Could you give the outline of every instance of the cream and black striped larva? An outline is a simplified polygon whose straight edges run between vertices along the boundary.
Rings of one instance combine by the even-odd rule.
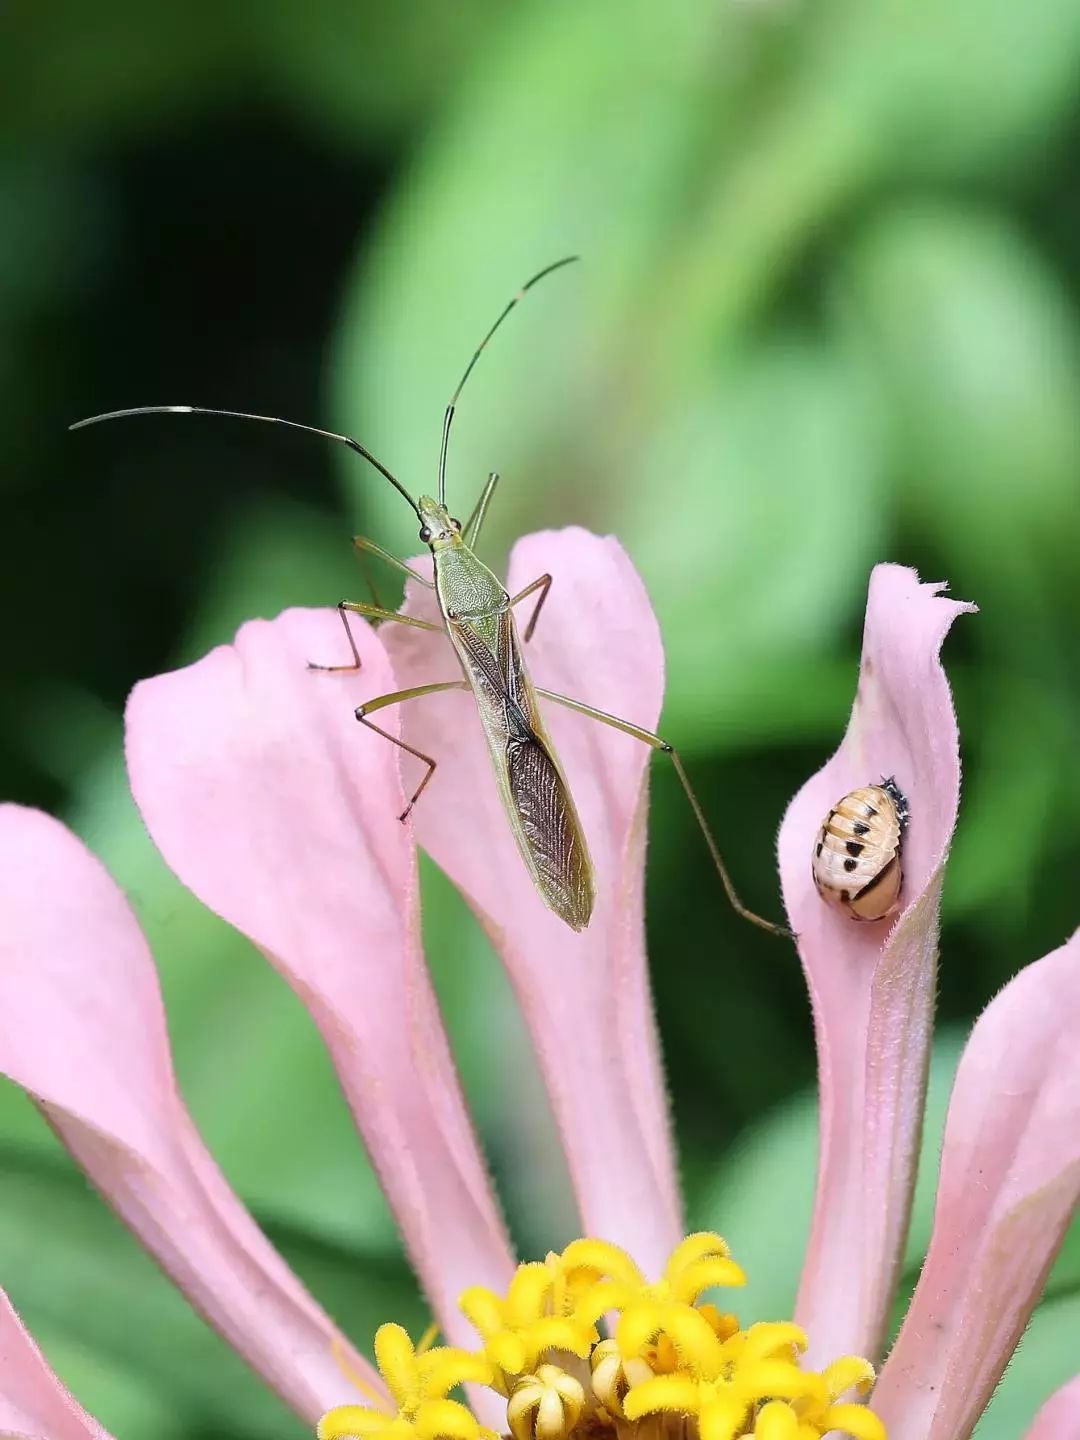
[[[812,866],[813,879],[819,894],[829,904],[859,921],[879,921],[897,912],[902,881],[902,845],[909,814],[906,798],[891,777],[878,784],[859,788],[844,796],[830,811],[816,837]]]

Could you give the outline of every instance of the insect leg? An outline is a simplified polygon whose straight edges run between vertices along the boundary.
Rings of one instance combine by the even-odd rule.
[[[789,939],[796,938],[789,929],[759,916],[743,904],[736,891],[716,841],[709,826],[699,800],[691,786],[680,757],[675,748],[656,734],[634,724],[563,695],[536,687],[536,694],[633,737],[669,756],[700,828],[731,905],[740,916],[762,929]]]
[[[467,681],[455,680],[427,684],[386,694],[358,706],[355,712],[356,719],[395,745],[422,761],[429,768],[398,819],[403,823],[435,772],[438,763],[431,757],[384,730],[366,717],[370,713],[410,699],[444,691],[468,689]]]
[[[399,558],[364,536],[352,536],[352,543],[362,559],[365,552],[374,555],[402,571],[428,588],[433,589],[435,584]],[[375,602],[379,604],[378,598],[374,594],[374,587],[369,580]]]
[[[384,608],[382,599],[379,593],[374,576],[372,567],[369,562],[368,555],[363,547],[357,544],[357,539],[363,539],[363,537],[353,537],[353,541],[372,603],[377,607]]]
[[[542,590],[523,634],[523,639],[526,643],[531,639],[552,583],[552,577],[549,573],[545,573],[532,582],[510,600],[510,607],[516,606],[519,602],[538,589]]]
[[[497,472],[491,472],[488,477],[483,490],[464,528],[463,537],[466,545],[471,549],[475,548],[489,504],[500,477]]]
[[[391,621],[435,632],[442,633],[442,627],[416,617],[408,616],[368,603],[343,600],[338,604],[337,609],[345,630],[353,656],[352,663],[329,665],[308,661],[306,666],[310,670],[325,672],[347,672],[360,670],[362,666],[353,633],[348,621],[348,611],[370,618]]]

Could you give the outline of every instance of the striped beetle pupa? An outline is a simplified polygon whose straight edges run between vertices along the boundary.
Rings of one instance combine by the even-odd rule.
[[[817,834],[812,862],[813,879],[819,894],[829,904],[859,921],[879,921],[897,912],[902,881],[902,844],[909,816],[907,801],[892,777],[878,784],[854,789],[833,807]]]

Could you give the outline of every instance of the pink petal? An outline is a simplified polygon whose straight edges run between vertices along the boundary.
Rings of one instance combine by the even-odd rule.
[[[151,835],[173,870],[208,906],[252,939],[296,990],[326,1041],[352,1111],[440,1323],[452,1338],[473,1336],[455,1304],[467,1284],[505,1285],[514,1263],[462,1095],[420,947],[415,854],[411,833],[396,820],[403,806],[396,748],[354,721],[358,701],[396,688],[385,653],[371,628],[359,620],[353,626],[364,665],[359,675],[308,674],[307,659],[332,663],[348,657],[345,637],[333,611],[289,611],[273,622],[254,621],[241,628],[234,645],[218,648],[193,666],[139,684],[129,701],[127,751],[132,788]],[[393,708],[379,720],[389,729],[397,723]]]
[[[1022,971],[992,1002],[977,1023],[960,1062],[947,1119],[933,1233],[926,1261],[907,1316],[874,1393],[874,1406],[888,1426],[891,1440],[949,1440],[970,1434],[1020,1338],[1080,1196],[1080,938],[1078,931],[1066,945]]]
[[[1055,1392],[1040,1409],[1032,1425],[1026,1432],[1024,1440],[1076,1440],[1080,1435],[1080,1374]]]
[[[5,916],[0,945],[0,1068],[39,1103],[48,1121],[103,1195],[200,1311],[306,1422],[352,1391],[332,1352],[340,1344],[353,1367],[379,1382],[371,1368],[350,1349],[253,1222],[206,1151],[176,1090],[156,973],[149,951],[126,901],[99,862],[57,821],[36,811],[0,806],[0,912]]]
[[[522,864],[502,810],[472,696],[452,693],[419,699],[404,708],[405,737],[438,760],[438,770],[414,813],[417,839],[468,897],[506,965],[531,1033],[565,1149],[584,1229],[625,1246],[645,1269],[657,1272],[681,1232],[680,1208],[644,949],[643,892],[648,746],[611,728],[542,700],[544,715],[576,800],[596,871],[597,902],[589,928],[577,934],[545,907]],[[511,595],[547,570],[555,580],[525,657],[535,682],[651,728],[658,720],[663,690],[663,657],[658,628],[641,581],[617,541],[572,529],[529,535],[513,549],[508,583]],[[402,686],[461,676],[447,639],[389,625],[382,630]],[[432,593],[410,583],[407,609],[412,613],[436,617]],[[523,632],[535,598],[522,604],[518,626]],[[414,562],[422,574],[430,573],[430,558]]]
[[[38,1347],[20,1320],[6,1293],[0,1288],[0,1440],[110,1440],[108,1433],[81,1407],[51,1369]]]
[[[811,1338],[810,1365],[822,1365],[841,1352],[875,1356],[880,1350],[906,1233],[919,1142],[933,1009],[942,871],[957,815],[960,773],[956,720],[938,652],[955,616],[975,607],[939,597],[940,584],[920,584],[914,570],[879,564],[871,575],[858,691],[848,728],[837,753],[801,788],[788,809],[779,835],[779,859],[785,902],[798,943],[813,1007],[820,1076],[820,1156],[811,1238],[796,1309]],[[859,923],[825,905],[811,882],[811,857],[817,832],[831,808],[850,790],[879,780],[893,775],[910,803],[911,818],[904,844],[903,911],[895,925]]]

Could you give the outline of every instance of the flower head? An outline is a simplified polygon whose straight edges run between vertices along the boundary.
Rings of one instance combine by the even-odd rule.
[[[541,1264],[521,1264],[504,1296],[467,1291],[461,1306],[477,1326],[484,1346],[468,1376],[460,1352],[438,1372],[441,1379],[461,1370],[460,1379],[481,1379],[506,1399],[504,1428],[517,1440],[627,1440],[636,1435],[678,1440],[692,1424],[703,1440],[789,1437],[811,1440],[833,1430],[861,1440],[885,1440],[882,1424],[864,1404],[839,1401],[852,1388],[865,1396],[874,1381],[873,1367],[857,1357],[842,1357],[820,1374],[802,1367],[806,1335],[793,1323],[756,1323],[743,1331],[735,1317],[699,1300],[705,1290],[742,1285],[745,1278],[719,1235],[694,1233],[675,1247],[658,1282],[649,1282],[626,1252],[608,1241],[580,1238]],[[351,1405],[333,1410],[319,1423],[319,1440],[384,1434],[433,1440],[415,1421],[432,1403],[422,1385],[423,1369],[402,1331],[394,1335],[405,1383],[396,1383],[382,1356],[386,1326],[376,1336],[376,1358],[399,1406],[413,1405],[394,1417]],[[615,1317],[613,1338],[601,1339],[595,1323],[605,1314]],[[476,1431],[440,1431],[456,1440],[476,1440]],[[468,1424],[448,1411],[446,1423]]]

